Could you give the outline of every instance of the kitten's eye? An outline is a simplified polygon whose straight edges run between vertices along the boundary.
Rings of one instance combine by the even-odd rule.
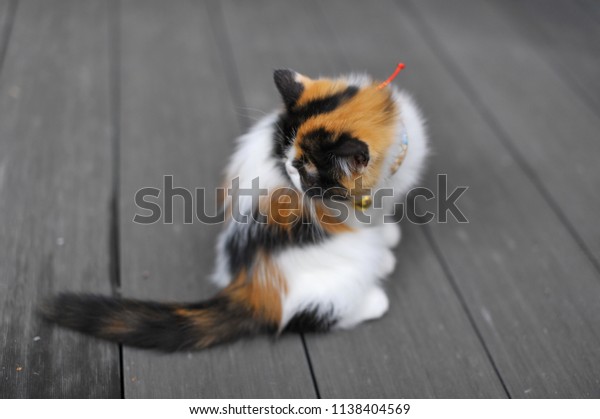
[[[300,159],[295,159],[294,161],[293,159],[292,166],[295,168],[299,170],[304,164],[304,162]]]
[[[292,166],[296,168],[296,169],[309,175],[316,175],[318,171],[315,165],[305,157],[298,159],[296,159],[292,162]]]

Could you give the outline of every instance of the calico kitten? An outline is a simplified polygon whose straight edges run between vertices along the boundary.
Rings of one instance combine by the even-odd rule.
[[[128,345],[165,350],[200,349],[247,335],[265,332],[276,334],[285,331],[324,331],[334,328],[350,328],[364,321],[381,317],[388,308],[388,299],[380,282],[394,270],[395,256],[391,250],[401,238],[398,224],[383,223],[383,217],[417,180],[426,156],[426,138],[422,116],[410,96],[392,86],[379,85],[366,76],[312,79],[287,69],[274,71],[274,80],[284,103],[284,109],[265,117],[239,139],[237,149],[226,170],[227,187],[251,188],[254,179],[268,193],[258,198],[228,196],[222,204],[227,220],[217,243],[217,260],[213,279],[223,289],[216,296],[203,302],[188,304],[148,302],[90,295],[60,294],[43,307],[45,317],[63,326]],[[394,196],[383,200],[383,205],[371,205],[376,192],[385,188]]]

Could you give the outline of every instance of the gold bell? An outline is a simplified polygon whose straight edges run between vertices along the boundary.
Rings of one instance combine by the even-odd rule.
[[[364,210],[368,208],[372,205],[372,197],[369,195],[364,195],[359,200],[354,202],[355,207],[358,209]]]

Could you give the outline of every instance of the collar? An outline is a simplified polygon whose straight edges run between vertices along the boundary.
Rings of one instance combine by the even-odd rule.
[[[390,169],[390,175],[394,175],[398,171],[404,160],[406,156],[408,148],[408,137],[406,129],[403,129],[401,136],[400,152],[393,162]]]
[[[404,160],[406,156],[408,148],[408,137],[406,129],[403,129],[401,136],[400,151],[398,155],[394,160],[390,168],[390,176],[392,176],[398,171]],[[372,203],[372,197],[369,195],[364,195],[359,200],[354,203],[355,208],[362,210],[364,210],[370,207]]]

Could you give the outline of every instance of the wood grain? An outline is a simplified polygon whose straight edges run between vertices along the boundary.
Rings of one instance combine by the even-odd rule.
[[[590,7],[585,7],[585,2],[553,2],[550,8],[548,3],[540,0],[519,1],[515,0],[505,1],[494,0],[490,4],[514,26],[524,41],[541,56],[556,72],[588,105],[595,112],[600,106],[600,80],[597,75],[600,64],[600,46],[597,41],[600,37],[600,7],[597,2],[590,3]]]
[[[573,90],[503,14],[498,12],[491,3],[462,0],[450,6],[447,2],[439,1],[414,2],[414,6],[439,46],[436,51],[461,79],[462,89],[468,89],[471,96],[501,139],[545,196],[548,202],[561,217],[561,222],[567,226],[600,270],[600,226],[592,221],[595,216],[595,208],[600,207],[600,174],[597,169],[597,157],[600,153],[600,144],[597,134],[600,130],[600,117]],[[405,9],[409,3],[398,2]]]
[[[0,323],[0,398],[26,397],[67,398],[96,397],[120,397],[119,353],[117,345],[105,343],[41,323],[35,311],[43,298],[60,291],[110,292],[109,232],[111,181],[111,160],[107,12],[105,4],[91,1],[23,1],[19,3],[0,81]]]

